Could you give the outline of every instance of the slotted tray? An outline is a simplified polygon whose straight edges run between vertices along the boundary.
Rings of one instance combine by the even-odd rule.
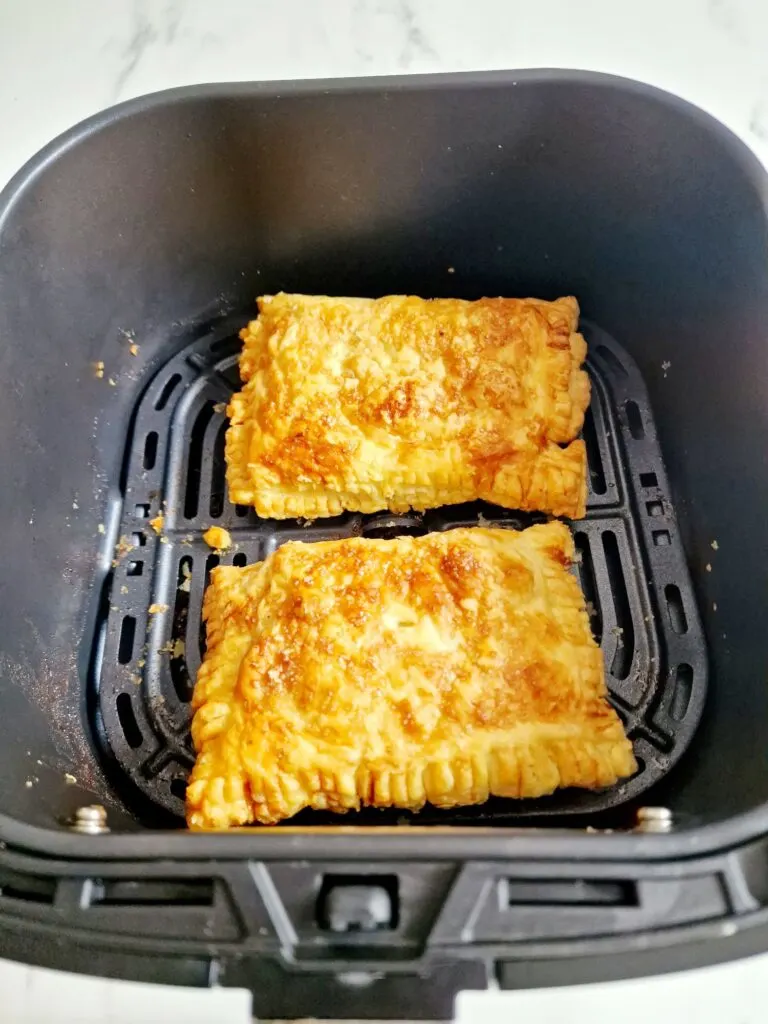
[[[124,498],[119,539],[96,633],[93,662],[94,728],[112,777],[147,822],[160,812],[183,816],[186,779],[194,757],[189,735],[190,699],[205,643],[200,604],[211,569],[218,564],[246,565],[262,559],[286,540],[316,541],[354,536],[389,537],[479,524],[521,528],[536,519],[479,502],[402,516],[349,514],[314,522],[259,520],[251,510],[230,504],[226,495],[224,453],[226,401],[239,386],[237,329],[246,318],[223,322],[175,356],[154,376],[137,406],[123,466]],[[593,632],[602,647],[610,696],[633,742],[640,770],[632,779],[604,791],[564,790],[544,799],[520,801],[493,799],[481,806],[450,811],[427,808],[417,814],[369,810],[341,816],[305,811],[293,823],[510,823],[544,815],[583,815],[606,811],[633,799],[660,780],[686,749],[700,717],[706,689],[706,649],[645,387],[636,366],[619,345],[597,327],[582,324],[588,343],[593,396],[584,429],[589,461],[590,485],[587,518],[573,524],[579,561],[575,568],[587,598]],[[231,531],[234,546],[219,557],[202,541],[202,532],[213,523]],[[164,521],[159,535],[149,522],[162,513]]]

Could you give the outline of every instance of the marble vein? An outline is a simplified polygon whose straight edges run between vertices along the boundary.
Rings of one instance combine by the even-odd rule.
[[[170,46],[176,41],[183,15],[182,4],[177,0],[170,0],[161,7],[150,0],[133,0],[131,7],[131,29],[130,34],[120,52],[120,68],[115,78],[113,88],[113,101],[121,98],[127,86],[150,48],[159,43],[165,46]]]

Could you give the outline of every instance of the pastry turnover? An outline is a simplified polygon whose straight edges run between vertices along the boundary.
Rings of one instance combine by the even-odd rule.
[[[565,525],[554,522],[521,531],[473,528],[391,540],[353,539],[309,544],[287,543],[259,565],[215,568],[205,600],[208,648],[194,691],[192,735],[198,755],[187,790],[187,821],[192,828],[220,828],[254,822],[275,823],[307,807],[342,811],[364,805],[417,809],[427,801],[442,807],[483,802],[490,796],[537,797],[563,786],[605,787],[636,770],[632,747],[606,697],[601,652],[591,636],[583,595],[569,567],[574,541]]]
[[[259,298],[260,316],[241,332],[244,344],[239,366],[244,389],[233,396],[228,411],[231,423],[226,440],[227,477],[232,501],[253,506],[261,517],[330,516],[345,510],[362,511],[421,509],[482,498],[505,507],[579,518],[586,512],[586,453],[579,435],[590,396],[589,380],[582,368],[587,346],[577,330],[578,304],[572,297],[549,302],[530,299],[430,300],[406,296],[365,299],[280,294]]]

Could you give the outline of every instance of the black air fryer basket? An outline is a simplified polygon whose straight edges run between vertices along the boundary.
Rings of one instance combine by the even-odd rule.
[[[768,643],[765,556],[768,539],[768,246],[766,173],[737,139],[701,111],[646,86],[583,72],[530,72],[338,82],[204,86],[149,96],[101,114],[52,143],[12,180],[0,199],[0,469],[0,682],[0,954],[44,965],[136,979],[247,986],[259,1016],[448,1017],[459,989],[543,985],[671,970],[768,950]],[[188,834],[181,818],[191,754],[189,700],[204,646],[199,610],[208,575],[219,559],[240,565],[259,560],[286,540],[414,534],[472,524],[525,525],[517,514],[480,503],[403,516],[350,514],[313,523],[262,521],[229,501],[224,485],[224,407],[237,382],[238,329],[253,314],[256,295],[280,290],[353,295],[577,295],[582,308],[594,394],[584,431],[591,471],[588,515],[574,526],[581,576],[612,699],[635,745],[639,773],[611,790],[445,811],[302,815],[280,827]],[[200,538],[212,523],[231,530],[235,546],[219,557]]]

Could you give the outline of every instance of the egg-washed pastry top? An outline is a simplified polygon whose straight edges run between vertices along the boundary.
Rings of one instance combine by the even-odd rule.
[[[587,346],[577,330],[579,309],[575,298],[553,300],[492,298],[473,301],[395,296],[373,299],[278,294],[259,298],[259,316],[241,332],[244,344],[239,364],[244,388],[231,398],[226,448],[228,489],[234,502],[253,506],[261,517],[322,517],[352,511],[423,509],[481,498],[502,506],[576,518],[586,514],[586,450],[578,437],[590,396],[589,380],[582,368]]]
[[[583,594],[569,566],[575,548],[565,525],[554,522],[522,530],[471,528],[386,540],[358,538],[317,543],[288,542],[258,565],[214,568],[204,604],[208,648],[194,689],[192,734],[198,756],[187,789],[187,820],[192,828],[222,828],[256,822],[275,823],[307,808],[342,811],[367,805],[416,809],[428,801],[441,807],[484,802],[489,796],[538,797],[565,786],[606,787],[636,770],[632,749],[617,715],[606,700],[602,654],[591,635]]]

